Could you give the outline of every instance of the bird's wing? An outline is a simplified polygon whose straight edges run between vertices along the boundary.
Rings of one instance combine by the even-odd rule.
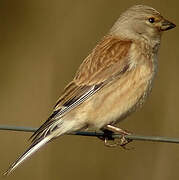
[[[55,106],[53,112],[46,122],[31,136],[33,144],[41,138],[39,137],[44,137],[44,133],[46,137],[46,135],[53,130],[50,128],[54,121],[58,120],[68,112],[76,107],[90,97],[107,84],[111,82],[114,78],[118,78],[129,69],[129,63],[128,53],[132,42],[128,40],[121,40],[117,38],[109,36],[106,36],[94,49],[90,55],[86,58],[79,68],[75,77],[72,82],[69,83],[64,90],[61,97],[60,97]],[[54,130],[56,128],[53,125]]]
[[[29,157],[52,139],[54,138],[55,130],[56,128],[60,129],[63,126],[61,121],[61,117],[65,115],[68,112],[73,109],[93,95],[98,91],[111,82],[115,79],[120,77],[126,73],[130,68],[128,53],[131,46],[131,41],[123,41],[118,38],[110,37],[112,36],[107,36],[100,42],[92,52],[85,60],[80,67],[74,79],[65,89],[57,103],[54,108],[53,112],[46,122],[32,135],[32,143],[28,149],[13,163],[5,173],[6,176],[10,173]],[[61,130],[60,134],[62,135],[63,133]]]

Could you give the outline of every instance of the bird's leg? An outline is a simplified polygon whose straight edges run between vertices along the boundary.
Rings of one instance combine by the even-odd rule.
[[[120,128],[110,125],[107,125],[103,128],[105,128],[105,130],[108,130],[106,132],[108,132],[108,134],[107,133],[105,137],[105,132],[104,130],[104,143],[104,144],[109,147],[115,147],[119,145],[125,149],[127,149],[126,146],[130,141],[131,143],[131,140],[125,138],[125,135],[129,135],[132,134]],[[109,134],[110,131],[110,135],[112,135],[112,134],[113,133],[117,133],[121,135],[122,137],[120,138],[120,142],[115,142],[117,143],[111,144],[107,141],[109,140],[115,140],[114,139],[113,137],[112,139],[112,136],[111,137],[111,139],[109,139],[109,137],[107,135]]]
[[[117,133],[123,135],[130,135],[131,133],[127,131],[117,127],[110,125],[106,125],[104,128],[114,133]]]

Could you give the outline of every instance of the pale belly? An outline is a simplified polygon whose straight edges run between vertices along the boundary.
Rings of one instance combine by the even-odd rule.
[[[105,87],[80,105],[75,110],[70,112],[67,119],[73,119],[78,127],[84,128],[85,127],[95,129],[100,129],[108,124],[113,124],[118,122],[127,116],[138,108],[142,106],[146,99],[151,89],[153,78],[155,73],[148,68],[144,66],[129,72],[124,76],[113,82],[109,85]],[[75,129],[78,130],[79,128]]]

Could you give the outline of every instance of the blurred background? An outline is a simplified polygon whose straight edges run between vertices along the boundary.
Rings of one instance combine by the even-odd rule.
[[[126,1],[120,0],[76,0],[33,0],[29,1],[25,0],[1,0],[0,7],[0,125],[9,125],[37,127],[47,119],[56,101],[66,84],[73,78],[74,74],[82,60],[89,54],[91,50],[109,29],[122,12],[132,5],[139,4],[149,5],[155,8],[170,20],[179,25],[179,13],[178,8],[179,2],[176,0],[165,0],[161,1],[151,0],[130,0]],[[175,144],[144,142],[133,142],[128,145],[134,147],[134,150],[124,150],[121,148],[107,148],[97,138],[87,137],[65,136],[56,140],[49,144],[25,163],[6,179],[16,180],[23,179],[29,180],[33,179],[54,180],[59,179],[72,180],[112,179],[135,180],[145,179],[146,180],[161,180],[175,179],[179,178],[178,170],[179,168],[179,145]],[[165,33],[163,37],[159,55],[159,69],[152,94],[142,110],[134,114],[121,123],[119,126],[136,134],[157,136],[156,135],[175,137],[179,137],[179,58],[179,27]],[[0,153],[0,174],[26,149],[29,144],[27,140],[32,133],[4,131],[0,131],[0,140],[1,144]]]

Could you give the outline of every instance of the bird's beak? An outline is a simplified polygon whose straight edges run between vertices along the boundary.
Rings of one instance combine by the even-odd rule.
[[[169,29],[171,29],[176,27],[177,26],[173,23],[165,19],[162,21],[161,29],[160,27],[161,31],[171,30]]]

